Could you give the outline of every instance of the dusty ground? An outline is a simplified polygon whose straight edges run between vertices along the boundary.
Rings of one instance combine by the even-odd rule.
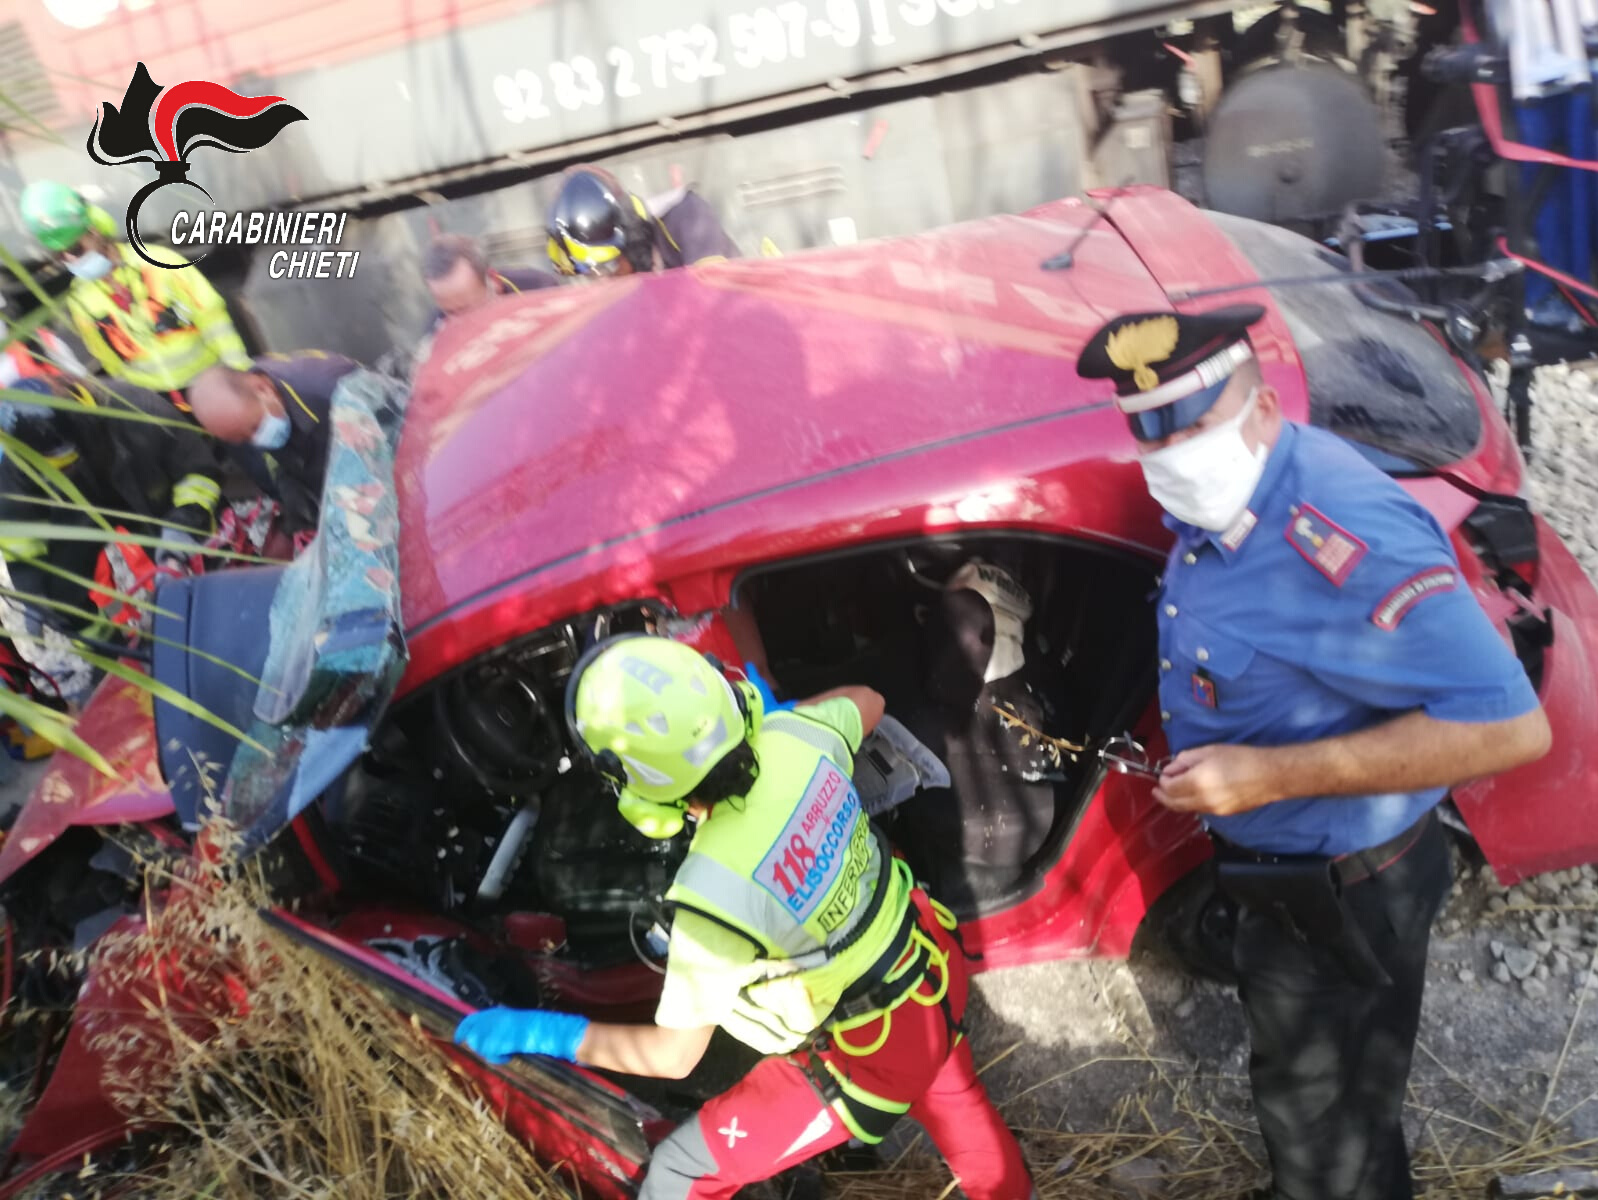
[[[1022,1130],[1034,1167],[1059,1173],[1059,1196],[1223,1197],[1263,1179],[1261,1151],[1249,1109],[1246,1078],[1247,1040],[1240,1010],[1229,988],[1192,979],[1155,960],[1056,964],[991,972],[979,979],[981,1000],[970,1022],[979,1063],[993,1062],[984,1077],[1013,1126]],[[1598,989],[1586,967],[1598,942],[1598,894],[1593,891],[1594,874],[1535,881],[1507,895],[1468,862],[1460,861],[1459,881],[1434,938],[1424,1022],[1410,1094],[1410,1127],[1421,1179],[1432,1196],[1481,1195],[1466,1162],[1598,1161]],[[1540,952],[1527,982],[1495,980],[1495,941],[1523,969],[1526,955]],[[1541,1118],[1541,1148],[1527,1146]],[[1549,935],[1530,925],[1545,917]],[[1561,961],[1556,945],[1573,945]]]

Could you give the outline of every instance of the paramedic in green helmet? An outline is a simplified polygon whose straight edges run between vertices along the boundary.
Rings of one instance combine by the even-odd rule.
[[[972,1200],[1026,1200],[1034,1191],[1018,1147],[979,1082],[960,1024],[969,985],[948,913],[929,899],[871,826],[851,781],[854,752],[883,714],[883,698],[866,687],[845,687],[772,712],[757,681],[729,681],[710,659],[663,636],[629,635],[601,641],[580,660],[567,687],[567,724],[600,772],[615,782],[622,814],[649,837],[671,837],[692,819],[695,835],[666,898],[674,911],[665,978],[654,1025],[607,1024],[544,1010],[485,1009],[464,1019],[455,1040],[493,1063],[517,1054],[541,1054],[627,1074],[681,1079],[699,1063],[716,1025],[767,1056],[742,1081],[707,1104],[656,1148],[640,1194],[645,1200],[707,1200],[726,1197],[854,1138],[875,1144],[907,1113],[926,1129]]]
[[[64,304],[74,329],[109,377],[159,393],[187,413],[186,388],[203,370],[220,363],[248,371],[251,360],[222,298],[198,270],[170,248],[146,246],[151,257],[184,269],[167,269],[144,262],[129,244],[115,240],[116,224],[106,211],[88,204],[77,191],[56,182],[38,181],[24,188],[19,206],[25,227],[74,277]]]

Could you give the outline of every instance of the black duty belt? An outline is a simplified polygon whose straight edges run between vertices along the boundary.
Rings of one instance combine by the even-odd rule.
[[[1369,879],[1396,863],[1417,844],[1435,820],[1435,809],[1429,809],[1418,821],[1389,840],[1372,847],[1329,859],[1330,869],[1344,889]],[[1272,854],[1240,846],[1211,831],[1218,859],[1234,861],[1247,861],[1262,864],[1287,864],[1302,856]]]
[[[1218,887],[1245,910],[1269,916],[1302,942],[1321,946],[1336,955],[1352,979],[1367,986],[1391,986],[1392,980],[1345,901],[1349,887],[1373,878],[1404,856],[1428,831],[1436,817],[1430,809],[1420,820],[1389,841],[1345,856],[1276,855],[1245,849],[1212,834],[1215,839]]]

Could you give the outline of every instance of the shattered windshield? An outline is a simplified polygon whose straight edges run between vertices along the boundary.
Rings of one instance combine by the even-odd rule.
[[[1321,284],[1270,288],[1294,338],[1308,381],[1311,423],[1347,438],[1384,469],[1398,472],[1439,468],[1471,454],[1481,437],[1481,412],[1474,393],[1450,352],[1427,328],[1364,304],[1353,287]],[[1209,213],[1264,279],[1348,274],[1348,260],[1293,232],[1239,217]],[[1380,284],[1397,298],[1409,296],[1400,284]]]
[[[284,572],[270,609],[270,646],[255,704],[250,743],[239,744],[223,792],[223,814],[258,845],[305,807],[357,757],[405,666],[398,577],[398,511],[393,479],[394,448],[406,395],[402,383],[364,369],[347,375],[335,390],[330,415],[332,431],[317,538]]]

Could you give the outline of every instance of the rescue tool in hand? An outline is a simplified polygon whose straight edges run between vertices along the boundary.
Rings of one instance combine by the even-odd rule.
[[[1128,774],[1158,780],[1171,761],[1169,757],[1152,761],[1146,748],[1128,733],[1108,738],[1100,749],[1100,758],[1108,769],[1123,774]]]

